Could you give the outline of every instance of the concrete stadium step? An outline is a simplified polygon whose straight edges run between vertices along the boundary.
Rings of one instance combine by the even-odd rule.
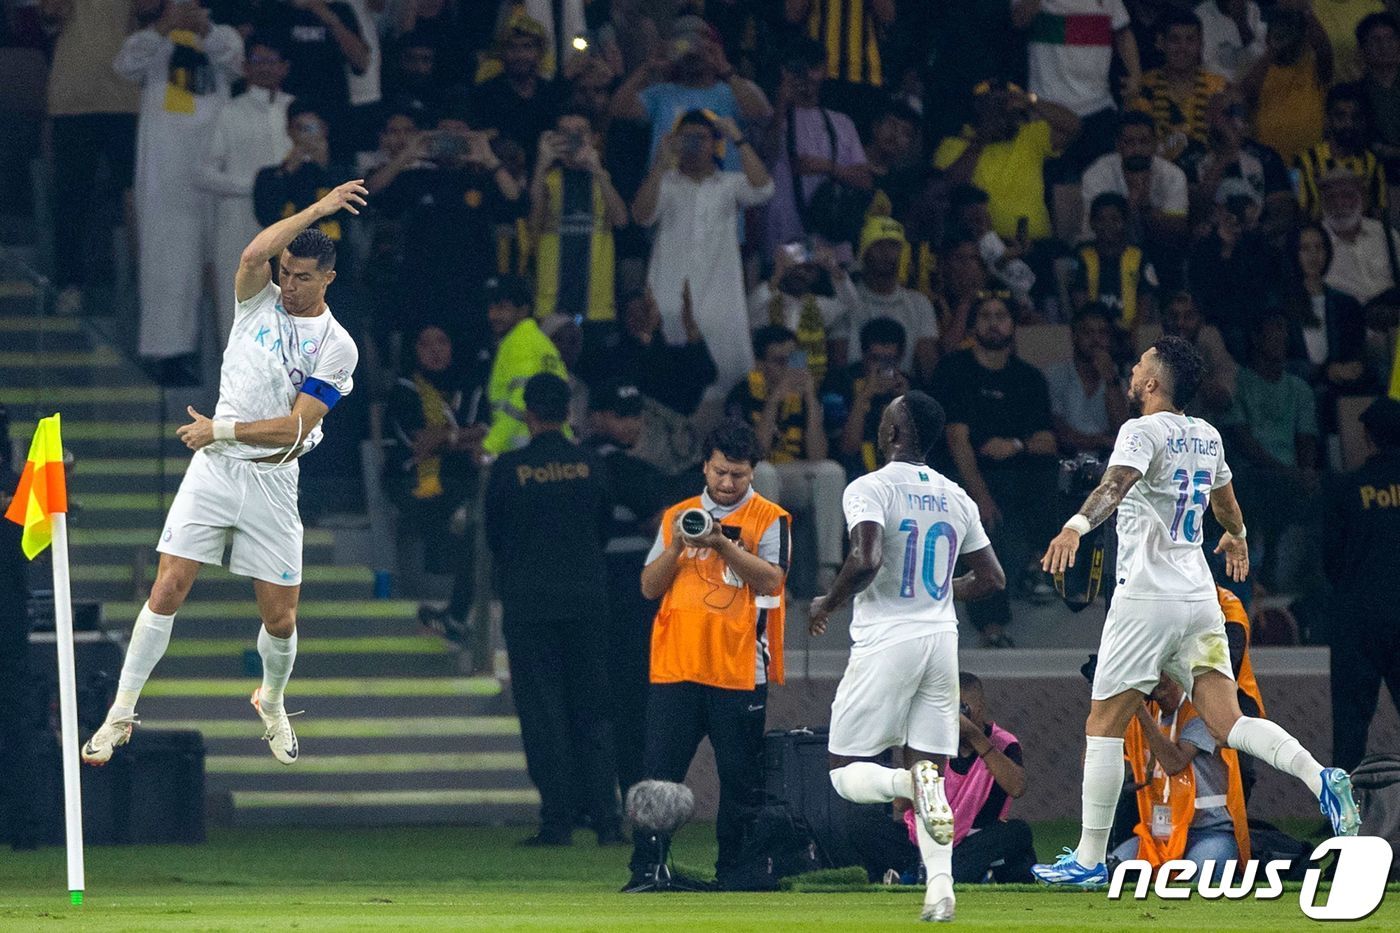
[[[32,313],[32,303],[27,313],[4,313],[8,299],[0,299],[0,342],[7,350],[26,351],[37,353],[60,351],[91,350],[93,346],[93,340],[79,318],[39,317]]]
[[[405,755],[425,753],[519,753],[521,746],[518,734],[464,738],[434,738],[426,742],[422,736],[409,736],[393,739],[353,739],[320,737],[312,727],[318,723],[325,724],[326,720],[318,720],[308,715],[296,717],[294,721],[300,741],[314,744],[318,755]],[[261,757],[267,755],[267,747],[261,738],[262,728],[250,710],[249,715],[236,723],[240,730],[237,738],[211,739],[205,733],[205,748],[208,755]],[[169,723],[161,723],[160,728],[169,728]]]
[[[169,423],[163,428],[157,421],[95,420],[65,419],[62,430],[65,445],[74,451],[79,460],[95,458],[152,457],[162,450],[169,459],[180,455],[188,459],[189,451],[173,434],[177,425]],[[18,421],[12,424],[12,435],[24,438],[31,437],[35,426],[31,421]],[[0,370],[5,366],[0,359]]]
[[[538,818],[539,797],[534,789],[486,789],[317,792],[311,791],[240,791],[232,795],[234,826],[326,825],[331,826],[356,825],[374,826],[395,825],[518,825],[531,823]],[[522,838],[529,833],[522,828]]]
[[[302,617],[299,622],[302,643],[323,638],[371,638],[416,636],[439,637],[412,619],[374,619],[356,618],[351,614],[344,618],[327,619]],[[260,623],[256,615],[214,619],[187,619],[183,609],[177,617],[173,645],[188,638],[241,639],[253,643]],[[108,602],[104,608],[106,624],[110,630],[128,632],[134,622],[135,616],[116,615]],[[193,596],[188,606],[192,607],[199,597]]]
[[[470,739],[473,746],[496,741],[505,742],[507,748],[519,738],[519,722],[514,716],[373,716],[338,718],[306,717],[297,719],[298,736],[326,743],[352,742],[372,752],[391,753],[410,751],[407,743],[415,743],[413,747],[421,747],[420,739],[431,739],[434,745],[448,745]],[[173,720],[160,723],[160,729],[201,731],[210,753],[233,754],[259,748],[248,738],[250,722],[254,721],[250,715],[245,717]]]
[[[76,498],[88,493],[118,490],[134,493],[165,493],[168,501],[175,494],[189,464],[189,456],[166,457],[163,464],[155,457],[95,457],[85,458],[77,464],[69,483],[69,490]]]
[[[331,565],[312,565],[303,567],[302,601],[367,600],[373,596],[373,574],[367,568]],[[117,601],[132,600],[135,587],[131,560],[124,563],[75,562],[71,570],[76,592],[81,592],[85,598]],[[191,600],[231,601],[250,598],[253,584],[248,578],[236,575],[221,567],[207,566],[201,570],[191,594]],[[147,557],[142,594],[146,592],[156,576],[156,556],[153,550]]]
[[[291,708],[307,710],[306,722],[325,723],[360,719],[443,717],[497,717],[515,715],[508,692],[408,693],[390,696],[370,696],[354,695],[328,696],[305,692],[310,680],[294,675],[286,691]],[[255,678],[220,679],[219,683],[231,683],[234,689],[215,695],[165,691],[163,685],[172,682],[163,678],[163,670],[159,668],[142,694],[138,711],[144,723],[152,728],[166,728],[167,723],[210,720],[229,721],[252,715],[247,701],[259,681]],[[336,678],[361,682],[376,682],[381,678]],[[456,681],[462,678],[428,678],[417,681]],[[431,748],[435,740],[426,739],[423,747]],[[180,679],[174,683],[187,683],[194,679]],[[399,682],[407,678],[394,678],[391,682]]]
[[[299,678],[434,676],[450,677],[459,673],[460,665],[457,652],[438,639],[428,636],[412,636],[401,638],[300,638],[295,672]],[[177,649],[175,639],[161,663],[162,674],[176,678],[210,678],[246,676],[245,653],[256,654],[255,636],[241,639],[181,639]],[[188,654],[189,649],[218,651],[214,653]]]
[[[149,549],[149,561],[154,565],[156,557],[155,546],[159,539],[164,513],[153,521],[138,525],[115,527],[91,527],[85,522],[86,515],[75,517],[71,537],[74,564],[130,563],[138,549]],[[306,529],[304,534],[303,557],[307,565],[329,563],[334,560],[334,534],[326,529]],[[201,575],[214,569],[209,566]],[[74,499],[82,501],[75,492]]]
[[[356,600],[338,601],[308,600],[298,607],[298,620],[334,620],[355,618],[387,621],[416,619],[417,604],[404,600]],[[180,611],[179,620],[258,619],[256,603],[252,599],[234,600],[191,600]],[[141,607],[138,602],[107,602],[105,609],[108,618],[135,618]],[[334,634],[334,625],[326,624],[323,628],[326,634]]]
[[[289,790],[314,790],[337,789],[344,785],[346,776],[353,775],[355,790],[388,790],[398,786],[407,789],[439,789],[472,786],[472,779],[496,788],[529,787],[528,778],[524,777],[525,759],[522,751],[476,752],[433,752],[386,754],[360,754],[310,753],[316,740],[306,739],[308,754],[291,767],[279,763],[264,746],[258,755],[206,755],[206,773],[228,790],[259,789],[270,775],[276,775],[279,788]]]

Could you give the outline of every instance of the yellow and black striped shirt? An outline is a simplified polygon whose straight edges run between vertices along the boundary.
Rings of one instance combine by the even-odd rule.
[[[878,26],[866,7],[866,0],[813,0],[807,23],[808,37],[821,41],[827,49],[827,74],[830,79],[877,87],[883,84],[882,66],[878,43]]]
[[[1365,150],[1360,156],[1342,157],[1335,156],[1328,141],[1324,140],[1300,153],[1297,158],[1299,203],[1306,216],[1314,220],[1321,220],[1322,212],[1318,180],[1333,168],[1343,168],[1364,179],[1366,213],[1372,217],[1388,207],[1387,184],[1384,167],[1372,152]]]
[[[1142,76],[1140,95],[1133,108],[1146,112],[1153,117],[1159,139],[1167,140],[1179,132],[1184,138],[1173,148],[1183,151],[1189,143],[1207,145],[1208,107],[1211,99],[1226,90],[1229,84],[1223,76],[1198,68],[1189,96],[1184,100],[1174,94],[1163,68],[1147,70]],[[1174,151],[1166,154],[1171,160],[1179,157],[1181,151]]]

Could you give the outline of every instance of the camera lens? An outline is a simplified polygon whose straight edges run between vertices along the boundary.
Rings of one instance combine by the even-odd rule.
[[[712,525],[712,520],[709,514],[701,509],[691,508],[682,513],[680,520],[681,532],[688,537],[699,537],[705,535],[710,529]]]

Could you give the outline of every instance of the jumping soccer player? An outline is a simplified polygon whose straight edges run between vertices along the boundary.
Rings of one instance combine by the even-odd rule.
[[[942,773],[959,748],[959,675],[957,661],[957,622],[952,599],[975,600],[1004,588],[1005,576],[981,522],[977,506],[962,488],[927,466],[928,453],[943,436],[945,417],[942,407],[928,395],[912,390],[889,403],[882,415],[876,439],[887,466],[853,481],[844,492],[843,504],[850,534],[851,550],[829,593],[812,601],[809,627],[814,636],[825,632],[829,616],[855,594],[851,655],[833,702],[829,739],[831,780],[840,797],[856,803],[885,803],[910,799],[917,812],[916,832],[928,879],[922,920],[951,922],[955,908],[952,875],[953,814],[944,793]],[[907,769],[888,768],[874,761],[895,746],[903,749]],[[970,571],[954,579],[952,570],[961,555]]]
[[[354,342],[325,305],[325,291],[335,277],[335,244],[312,225],[344,209],[356,215],[368,191],[359,180],[340,185],[313,206],[260,232],[244,250],[235,278],[236,314],[222,362],[219,397],[213,421],[189,407],[190,423],[177,429],[177,436],[195,452],[169,511],[157,549],[161,554],[155,584],[135,623],[120,676],[116,697],[104,723],[81,749],[84,762],[102,765],[131,738],[138,695],[169,643],[175,615],[185,601],[203,563],[221,564],[224,547],[231,541],[229,570],[252,579],[262,625],[257,643],[264,670],[262,684],[251,696],[274,756],[285,765],[297,761],[298,743],[284,708],[283,693],[293,667],[297,648],[296,615],[301,579],[303,531],[298,510],[298,459],[320,443],[322,418],[351,388],[358,355]],[[279,284],[271,282],[271,262],[277,257]]]
[[[1201,542],[1206,502],[1225,530],[1214,552],[1225,554],[1226,571],[1236,582],[1245,580],[1249,567],[1245,527],[1218,431],[1206,421],[1184,415],[1182,407],[1200,385],[1203,361],[1191,344],[1178,337],[1166,337],[1145,352],[1133,368],[1127,397],[1143,414],[1123,424],[1102,481],[1050,544],[1043,558],[1043,570],[1057,574],[1072,566],[1081,537],[1118,510],[1117,586],[1103,631],[1086,730],[1087,740],[1082,791],[1082,834],[1078,846],[1051,865],[1034,866],[1035,877],[1050,885],[1097,887],[1107,884],[1106,845],[1124,779],[1124,729],[1164,671],[1183,688],[1218,744],[1244,752],[1306,783],[1338,835],[1356,835],[1360,821],[1348,774],[1340,769],[1322,767],[1296,739],[1275,722],[1241,715],[1222,612]]]

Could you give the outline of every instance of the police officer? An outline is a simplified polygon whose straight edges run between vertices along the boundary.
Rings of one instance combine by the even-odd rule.
[[[1400,698],[1400,623],[1395,608],[1400,602],[1400,401],[1380,397],[1360,415],[1372,454],[1361,468],[1337,478],[1328,495],[1323,552],[1326,573],[1334,588],[1331,660],[1333,735],[1333,760],[1336,766],[1350,771],[1365,755],[1368,729],[1377,707],[1380,682],[1384,680],[1393,698]]]
[[[611,514],[603,467],[595,455],[562,435],[571,393],[566,382],[555,374],[541,373],[530,378],[524,387],[525,421],[532,439],[524,448],[501,455],[491,469],[484,501],[485,536],[493,557],[515,702],[529,773],[541,796],[541,827],[526,845],[570,845],[575,811],[582,806],[603,845],[620,841],[613,745],[608,713],[604,655],[608,608],[605,585],[604,537]]]
[[[613,508],[605,548],[611,623],[608,638],[609,679],[618,777],[621,793],[643,778],[644,729],[652,620],[658,603],[643,596],[638,581],[659,522],[672,480],[661,469],[633,454],[643,430],[641,391],[633,384],[616,382],[602,385],[590,393],[590,436],[587,444],[604,463]]]

